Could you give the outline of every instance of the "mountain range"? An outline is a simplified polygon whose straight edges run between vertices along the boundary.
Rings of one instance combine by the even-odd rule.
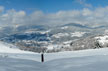
[[[94,37],[104,34],[105,30],[106,32],[108,27],[106,26],[91,27],[89,26],[76,23],[67,23],[69,24],[65,24],[57,26],[41,25],[19,25],[18,27],[12,26],[3,27],[0,31],[0,40],[5,42],[13,44],[19,47],[23,50],[27,50],[37,52],[41,52],[41,50],[45,50],[47,52],[58,51],[73,50],[77,50],[81,49],[83,48],[82,47],[79,47],[84,45],[81,44],[85,43],[83,44],[87,46],[86,47],[83,47],[84,50],[85,49],[91,48],[95,48],[95,40]],[[93,45],[94,47],[92,47]],[[89,44],[87,45],[86,44]]]

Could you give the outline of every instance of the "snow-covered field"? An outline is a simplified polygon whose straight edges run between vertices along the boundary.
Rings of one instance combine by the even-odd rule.
[[[71,37],[81,37],[87,32],[73,32],[75,33],[71,33]]]
[[[73,51],[54,53],[47,53],[43,54],[45,55],[45,62],[43,63],[40,62],[40,54],[38,53],[29,52],[25,51],[22,51],[16,48],[10,48],[10,45],[5,45],[4,43],[0,43],[0,71],[107,71],[108,69],[108,48],[98,49],[94,49],[78,51]],[[4,46],[5,50],[3,51],[2,52]]]

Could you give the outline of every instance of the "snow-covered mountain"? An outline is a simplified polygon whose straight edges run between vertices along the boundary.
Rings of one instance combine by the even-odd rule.
[[[56,47],[61,47],[60,50],[62,52],[49,53],[45,53],[44,56],[45,62],[43,63],[41,63],[41,55],[40,53],[36,53],[28,51],[26,51],[18,49],[20,47],[17,47],[11,44],[3,42],[0,42],[0,71],[37,71],[35,70],[42,71],[82,71],[107,71],[108,67],[107,68],[108,62],[108,56],[107,58],[108,52],[108,48],[103,48],[108,46],[105,46],[108,44],[107,41],[108,35],[106,34],[103,35],[101,35],[86,37],[85,39],[75,40],[74,42],[72,41],[63,42],[63,44],[57,45],[53,45],[49,44],[48,49],[51,50],[54,48],[52,47],[58,48]],[[73,48],[73,46],[75,46],[74,49],[79,50],[80,51],[66,51],[68,50],[72,50],[69,48]],[[57,48],[55,51],[59,51]],[[87,50],[81,50],[83,49],[89,49]],[[102,48],[100,49],[95,49],[97,48]],[[92,46],[92,50],[91,48]],[[64,46],[66,47],[63,47]]]
[[[76,47],[80,48],[80,46],[81,46],[81,50],[84,47],[84,49],[86,48],[90,48],[91,48],[91,47],[92,46],[88,47],[88,45],[86,44],[89,43],[89,41],[94,41],[93,43],[95,42],[94,37],[93,40],[89,40],[90,38],[88,37],[97,36],[104,33],[103,30],[104,32],[107,26],[105,27],[96,27],[92,28],[92,27],[86,25],[82,25],[77,23],[70,23],[68,24],[56,26],[40,25],[20,25],[17,27],[11,26],[3,27],[0,31],[0,40],[5,42],[10,43],[14,45],[16,45],[21,48],[19,49],[25,50],[37,52],[41,52],[41,50],[48,50],[49,48],[49,46],[53,46],[54,50],[52,51],[55,51],[55,47],[57,51],[61,50],[61,48],[63,48],[62,51],[66,50],[70,50],[73,49],[71,50],[75,49],[73,48],[74,46],[76,51],[77,49]],[[85,44],[84,45],[78,45],[76,44],[80,44],[86,41],[87,43]],[[65,42],[69,42],[70,40],[71,42],[66,44]],[[94,46],[94,44],[91,44],[90,45]],[[83,46],[86,45],[87,47],[85,47]],[[84,41],[82,40],[83,38],[84,40]],[[69,49],[66,48],[70,47],[69,48]],[[73,43],[73,47],[72,45]],[[93,48],[94,48],[93,46],[92,49]]]

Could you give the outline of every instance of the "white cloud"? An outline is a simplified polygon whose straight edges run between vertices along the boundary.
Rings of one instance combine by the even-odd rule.
[[[100,26],[103,25],[107,25],[108,23],[108,19],[107,21],[108,15],[107,16],[108,12],[108,5],[107,7],[101,8],[97,8],[94,10],[90,10],[89,8],[85,8],[81,10],[77,10],[65,11],[60,11],[56,13],[50,14],[49,14],[45,16],[46,20],[50,20],[46,23],[52,24],[50,23],[56,24],[60,25],[58,24],[74,23],[79,23],[83,25],[88,25],[92,27]]]
[[[59,25],[71,23],[78,23],[83,25],[87,25],[93,27],[99,26],[104,25],[102,26],[108,25],[108,14],[107,16],[108,12],[108,6],[107,6],[103,8],[97,8],[94,10],[90,10],[89,8],[85,8],[81,10],[75,10],[65,11],[61,11],[54,13],[49,14],[45,14],[41,11],[36,11],[29,15],[25,13],[27,12],[23,11],[17,11],[13,9],[6,11],[6,13],[4,13],[0,14],[0,27],[1,25],[4,26],[12,26],[16,24],[22,25],[26,24],[24,25],[31,24],[37,24],[52,25],[50,26],[55,25]]]
[[[92,11],[87,8],[84,8],[82,12],[83,17],[84,16],[88,16],[92,15]]]

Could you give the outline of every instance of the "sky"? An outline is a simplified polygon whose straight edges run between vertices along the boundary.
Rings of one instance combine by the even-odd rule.
[[[52,13],[60,11],[65,11],[77,9],[79,10],[85,8],[96,9],[94,8],[100,7],[104,7],[108,5],[108,0],[0,0],[0,5],[5,7],[7,11],[9,9],[14,9],[18,11],[21,10],[23,10],[29,13],[33,12],[31,11],[39,10],[44,12],[45,13]]]
[[[104,26],[108,25],[108,0],[0,0],[0,26],[5,26],[5,25],[9,26],[13,26],[17,24],[19,25],[34,24],[54,25],[59,25],[71,23],[77,23],[82,25],[86,25],[92,27]]]

